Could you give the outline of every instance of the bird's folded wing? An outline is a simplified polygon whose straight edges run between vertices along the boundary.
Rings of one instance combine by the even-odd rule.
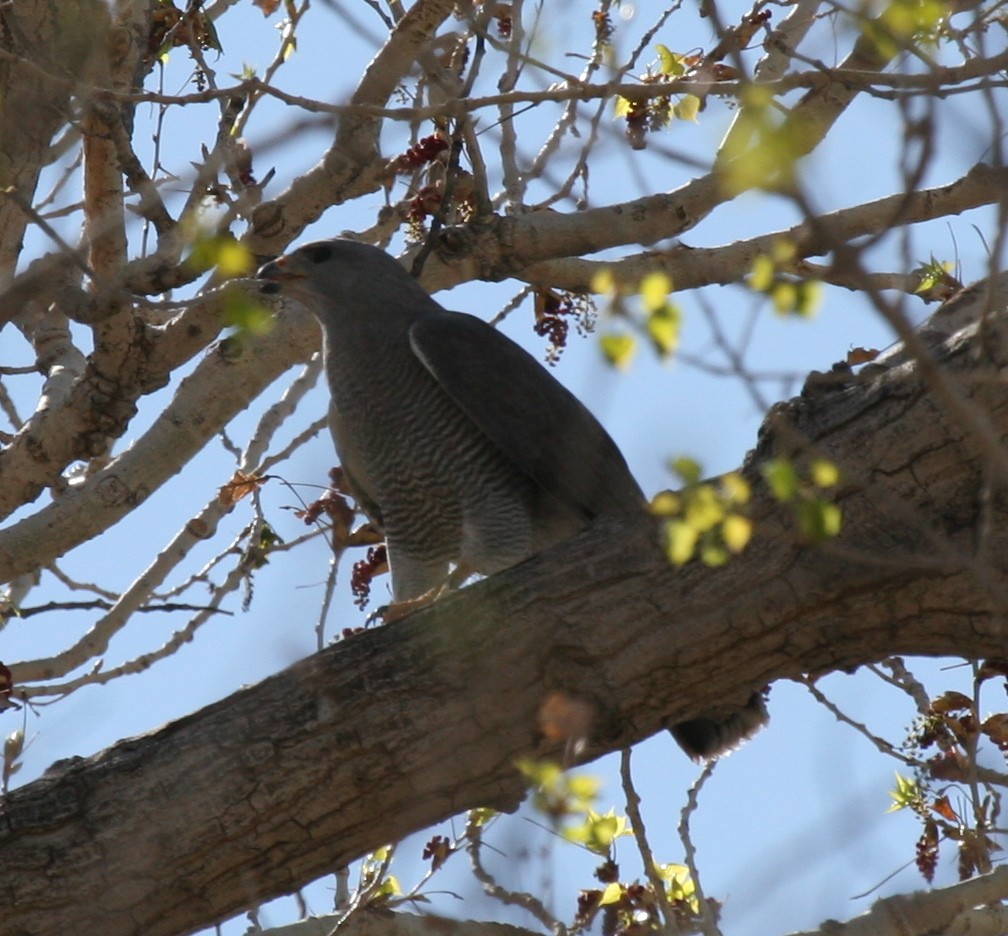
[[[616,445],[588,409],[540,365],[529,353],[480,319],[460,312],[442,311],[425,315],[414,323],[409,334],[413,351],[452,399],[515,466],[557,499],[580,508],[589,517],[639,511],[645,499]]]

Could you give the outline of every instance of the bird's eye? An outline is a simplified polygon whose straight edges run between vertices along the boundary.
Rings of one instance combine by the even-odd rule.
[[[322,263],[330,259],[332,255],[331,245],[324,243],[308,245],[303,250],[313,264],[317,264]]]

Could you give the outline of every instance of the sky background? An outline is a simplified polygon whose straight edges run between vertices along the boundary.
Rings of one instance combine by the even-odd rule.
[[[793,683],[778,683],[770,696],[770,728],[717,766],[692,823],[705,893],[724,901],[723,931],[740,936],[787,932],[862,913],[879,896],[923,886],[910,862],[919,828],[909,813],[886,815],[896,767]],[[124,737],[149,731],[278,671],[311,652],[329,551],[320,540],[275,557],[258,575],[251,610],[214,618],[191,643],[144,674],[78,692],[27,717],[28,746],[16,785],[35,779],[57,758],[92,754]],[[625,373],[605,365],[598,346],[597,334],[574,338],[552,371],[590,407],[613,435],[648,495],[673,483],[667,460],[684,453],[700,461],[709,475],[736,467],[753,444],[764,410],[742,378],[707,374],[678,360],[661,362],[644,346]],[[814,320],[781,319],[743,287],[710,287],[684,298],[683,352],[712,364],[726,364],[714,345],[708,314],[744,350],[747,369],[776,376],[758,384],[766,403],[795,394],[805,372],[827,369],[855,346],[883,348],[893,340],[886,325],[852,293],[829,288]],[[123,590],[235,469],[232,457],[213,443],[119,526],[66,556],[60,567],[76,578]],[[839,208],[899,191],[901,129],[890,103],[865,99],[840,119],[824,147],[804,164],[804,178],[818,208]],[[592,165],[590,201],[598,206],[681,185],[696,172],[674,155],[709,161],[734,112],[713,97],[697,123],[677,122],[637,153],[623,143],[619,121],[603,117],[604,140]],[[291,92],[338,103],[350,95],[383,30],[365,5],[351,5],[357,26],[331,4],[318,3],[275,83]],[[592,888],[597,860],[556,839],[526,807],[520,816],[499,822],[487,839],[502,853],[487,859],[505,884],[543,893],[560,918],[571,919],[577,887]],[[635,748],[634,769],[656,858],[670,863],[683,860],[676,828],[687,791],[699,771],[665,735]],[[913,229],[908,243],[893,235],[872,253],[879,270],[905,270],[930,257],[960,262],[964,281],[985,275],[994,213],[978,211]],[[267,100],[246,131],[258,179],[277,169],[266,196],[274,196],[318,160],[332,132],[325,122],[290,133],[290,112]],[[828,676],[820,687],[852,717],[898,742],[914,714],[908,700],[869,674]],[[277,21],[242,3],[217,23],[224,55],[207,54],[223,85],[248,64],[261,74],[278,45]],[[938,156],[924,180],[927,186],[953,180],[989,150],[985,117],[955,99],[942,106],[936,127]],[[690,246],[714,246],[795,223],[794,206],[770,195],[744,195],[682,238]],[[0,634],[0,659],[8,662],[55,653],[94,622],[89,613],[12,620]],[[161,137],[161,163],[181,175],[178,198],[184,198],[189,163],[216,134],[214,109],[189,107],[168,111]],[[582,2],[549,3],[534,53],[576,73],[582,60],[561,53],[590,48],[590,7]],[[457,854],[430,886],[466,897],[431,895],[433,910],[465,917],[533,921],[485,900]],[[179,622],[137,615],[105,655],[107,668],[160,645]],[[657,41],[681,53],[712,46],[711,24],[686,7],[655,36],[641,62],[655,61]],[[320,435],[282,469],[309,501],[335,461],[328,435]],[[443,304],[492,318],[522,284],[469,283],[437,297]],[[383,199],[379,193],[327,212],[298,242],[369,227]],[[266,516],[288,541],[306,530],[288,508],[297,505],[289,489],[276,483],[263,491]],[[447,834],[447,824],[404,842],[393,870],[406,889],[423,874],[422,845],[433,834]],[[627,51],[658,8],[644,3],[615,12],[617,49]],[[546,105],[518,118],[523,155],[534,154],[558,113]],[[914,669],[935,691],[969,688],[969,670],[946,671],[938,661],[920,661]],[[349,564],[340,571],[340,600],[326,623],[329,638],[364,620],[348,597]],[[605,780],[600,809],[622,808],[617,759],[610,757],[582,769]],[[164,390],[145,399],[121,447],[128,446],[161,410],[192,362]],[[542,359],[547,345],[531,331],[528,302],[506,320],[504,330]],[[165,92],[190,90],[191,62],[176,49],[164,73]],[[30,349],[8,328],[0,342],[3,364],[31,363]],[[324,413],[328,396],[318,387],[285,438]],[[305,890],[312,911],[331,910],[331,878]],[[228,426],[228,436],[242,445],[263,407],[258,405]],[[290,900],[268,906],[259,917],[264,926],[288,922],[296,913]],[[10,383],[24,416],[34,407],[35,378]],[[836,33],[806,53],[833,63],[846,38]],[[386,157],[402,151],[406,128],[398,125],[382,138]],[[137,145],[156,131],[154,110],[140,107]],[[628,879],[635,864],[633,843],[624,839],[617,852]],[[261,398],[266,406],[279,398],[297,370],[278,380]],[[954,880],[954,853],[948,849],[939,866],[939,882]],[[49,246],[33,230],[24,262]],[[66,595],[56,587],[31,594],[30,605]],[[220,537],[194,556],[193,568],[219,550]],[[57,222],[70,242],[79,236],[77,219]],[[910,299],[906,311],[918,321],[929,313],[923,303]],[[488,126],[481,137],[490,162],[497,129]],[[240,506],[228,521],[236,533],[250,518]],[[4,734],[20,726],[22,714],[7,713]],[[245,932],[241,918],[221,928],[226,936]],[[496,68],[486,65],[483,93],[491,91]],[[745,10],[736,4],[723,7],[726,19]],[[526,88],[546,83],[529,70]]]

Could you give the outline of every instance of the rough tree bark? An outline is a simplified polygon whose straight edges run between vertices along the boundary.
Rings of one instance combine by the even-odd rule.
[[[852,667],[893,654],[1003,656],[1006,646],[1004,582],[1008,573],[1008,483],[1002,441],[1008,432],[1004,369],[1008,362],[1008,276],[948,302],[911,344],[855,376],[845,369],[810,378],[802,396],[772,410],[744,467],[756,486],[754,543],[724,568],[669,566],[650,527],[600,528],[391,625],[344,641],[249,689],[143,737],[123,741],[98,756],[55,764],[43,778],[9,795],[0,812],[0,865],[6,932],[15,936],[56,932],[178,934],[210,924],[255,901],[283,894],[379,845],[476,805],[512,809],[524,793],[513,759],[557,753],[537,727],[542,702],[557,693],[584,702],[594,714],[584,757],[588,759],[631,745],[689,716],[738,700],[775,679]],[[835,460],[844,471],[842,534],[825,546],[809,547],[796,536],[793,515],[758,484],[758,463],[780,453],[801,461],[812,453]]]

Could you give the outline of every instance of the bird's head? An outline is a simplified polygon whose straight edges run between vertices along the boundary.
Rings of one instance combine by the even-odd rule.
[[[256,277],[264,281],[260,290],[266,294],[275,294],[288,291],[297,292],[301,288],[307,287],[314,273],[316,278],[320,278],[327,265],[331,267],[338,241],[321,241],[306,245],[263,265],[257,272]]]
[[[430,302],[426,294],[399,262],[379,248],[352,240],[338,238],[306,244],[262,266],[256,274],[265,294],[282,294],[305,304],[325,323],[337,315],[376,317],[387,320],[397,314],[410,319]]]

